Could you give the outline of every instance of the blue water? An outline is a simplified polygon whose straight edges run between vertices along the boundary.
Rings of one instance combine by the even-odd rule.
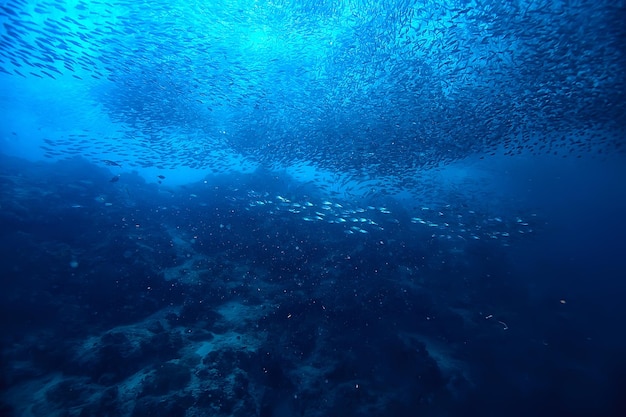
[[[164,416],[317,417],[340,416],[626,416],[626,337],[622,329],[626,316],[626,151],[626,3],[622,1],[236,1],[1,1],[0,6],[0,265],[0,416]]]

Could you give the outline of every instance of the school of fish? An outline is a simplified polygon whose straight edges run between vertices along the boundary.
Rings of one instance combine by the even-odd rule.
[[[626,0],[516,1],[461,0],[451,1],[383,1],[356,0],[320,2],[316,0],[258,2],[250,0],[226,1],[123,1],[5,0],[0,6],[0,76],[19,82],[37,80],[88,91],[80,105],[100,109],[117,128],[103,132],[87,120],[76,120],[75,131],[42,137],[44,156],[55,159],[79,155],[99,163],[110,161],[125,167],[153,167],[164,170],[182,166],[224,173],[237,164],[282,167],[304,164],[366,182],[372,182],[391,193],[420,186],[418,172],[476,155],[531,153],[578,157],[589,154],[623,152],[626,112],[626,24]]]

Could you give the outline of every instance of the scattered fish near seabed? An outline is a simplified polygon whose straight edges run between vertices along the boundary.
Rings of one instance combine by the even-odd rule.
[[[420,229],[411,229],[411,225],[439,231],[431,234],[431,239],[439,239],[450,241],[458,240],[462,242],[486,240],[501,241],[502,246],[508,246],[506,239],[511,238],[513,230],[518,234],[532,233],[533,229],[529,227],[520,231],[516,230],[523,224],[528,223],[519,216],[507,221],[504,216],[484,217],[482,221],[480,215],[474,210],[468,210],[464,212],[457,212],[448,204],[435,211],[431,208],[425,210],[419,209],[423,215],[419,217],[410,217],[407,223],[403,224],[401,220],[393,216],[393,211],[385,207],[368,206],[362,207],[354,207],[344,202],[336,203],[330,200],[323,200],[319,202],[308,200],[298,203],[297,198],[280,196],[273,198],[268,197],[264,200],[253,200],[248,203],[247,210],[264,210],[272,216],[295,215],[305,223],[314,223],[319,222],[327,224],[331,227],[341,228],[345,234],[356,236],[365,235],[386,230],[378,223],[382,221],[407,232]],[[474,215],[476,222],[468,224],[462,219]]]

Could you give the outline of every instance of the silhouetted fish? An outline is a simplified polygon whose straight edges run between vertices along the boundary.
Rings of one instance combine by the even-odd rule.
[[[108,160],[102,160],[106,165],[111,166],[116,166],[121,167],[121,164],[118,163],[114,161]]]
[[[119,181],[120,176],[119,175],[115,175],[117,176],[112,177],[110,181],[111,182],[113,183]]]

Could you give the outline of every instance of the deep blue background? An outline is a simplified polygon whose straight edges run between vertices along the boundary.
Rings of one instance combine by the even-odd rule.
[[[1,414],[9,416],[224,415],[275,417],[347,415],[624,416],[626,287],[626,167],[624,153],[626,110],[625,3],[612,1],[457,1],[435,2],[298,1],[124,2],[7,0],[0,3],[0,263]]]

